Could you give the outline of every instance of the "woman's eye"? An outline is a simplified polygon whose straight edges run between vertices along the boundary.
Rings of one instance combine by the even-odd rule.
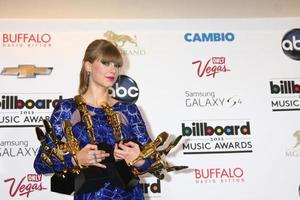
[[[115,64],[113,65],[117,68],[121,68],[123,66],[120,64]]]
[[[101,60],[101,63],[104,65],[109,66],[110,62]]]
[[[102,60],[101,60],[101,63],[106,66],[108,66],[113,62]],[[122,65],[117,63],[113,63],[115,68],[121,68],[122,66]]]

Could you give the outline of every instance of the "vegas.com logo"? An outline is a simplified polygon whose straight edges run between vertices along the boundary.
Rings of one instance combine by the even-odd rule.
[[[131,77],[124,75],[120,75],[118,78],[118,79],[114,85],[110,88],[109,89],[109,95],[114,98],[118,100],[123,102],[134,103],[136,102],[139,96],[139,89],[137,84]]]
[[[290,58],[296,60],[300,60],[300,29],[292,29],[284,35],[281,43],[282,49],[285,55],[286,55]]]
[[[24,197],[28,199],[29,198],[31,193],[35,192],[40,192],[47,189],[48,188],[44,187],[42,179],[43,176],[38,174],[28,174],[19,179],[15,177],[8,178],[4,180],[4,183],[8,184],[9,190],[8,188],[9,196],[12,198],[20,199],[23,197],[24,199]]]

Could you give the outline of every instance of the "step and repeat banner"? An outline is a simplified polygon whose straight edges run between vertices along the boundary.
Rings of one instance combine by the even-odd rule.
[[[168,173],[162,181],[148,174],[140,178],[146,199],[165,200],[197,199],[210,200],[226,199],[237,200],[283,200],[299,200],[300,169],[300,18],[281,19],[236,19],[144,20],[0,20],[0,27],[0,147],[0,199],[27,199],[70,200],[74,197],[50,192],[50,175],[37,175],[32,165],[39,146],[34,127],[42,125],[42,120],[49,118],[54,107],[59,100],[76,96],[79,82],[79,73],[84,52],[89,43],[100,38],[110,40],[120,48],[126,62],[122,72],[125,84],[116,86],[110,90],[111,95],[130,99],[138,105],[146,123],[150,137],[155,138],[160,132],[167,131],[170,135],[169,142],[180,134],[183,138],[166,158],[171,165],[188,165],[189,169]]]

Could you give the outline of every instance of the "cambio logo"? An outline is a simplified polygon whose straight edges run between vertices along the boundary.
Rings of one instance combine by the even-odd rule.
[[[282,40],[282,49],[285,54],[286,55],[292,59],[296,60],[300,60],[300,29],[293,29],[285,34]]]
[[[125,75],[121,75],[118,77],[118,81],[110,88],[109,89],[109,95],[116,99],[125,102],[129,102],[133,103],[137,101],[139,94],[139,90],[137,85],[135,81],[131,78]]]
[[[185,41],[190,42],[230,42],[234,41],[235,37],[235,35],[234,34],[229,32],[230,33],[186,33],[184,36]]]

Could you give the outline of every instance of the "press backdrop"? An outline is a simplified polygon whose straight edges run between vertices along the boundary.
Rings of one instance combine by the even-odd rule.
[[[299,121],[300,99],[300,18],[283,19],[249,19],[133,20],[52,20],[0,20],[1,45],[0,50],[1,59],[0,92],[0,199],[26,199],[39,200],[72,199],[72,196],[62,195],[50,191],[49,176],[37,176],[33,168],[33,163],[39,144],[34,131],[34,126],[42,125],[42,119],[49,117],[58,99],[74,97],[77,93],[81,63],[85,49],[91,41],[101,38],[111,40],[121,49],[126,63],[122,73],[131,78],[125,85],[119,85],[112,89],[112,93],[133,100],[139,106],[151,137],[155,138],[159,133],[165,131],[171,135],[167,143],[179,135],[183,135],[182,140],[166,159],[173,165],[186,165],[190,167],[186,170],[169,173],[163,181],[148,175],[141,178],[146,198],[166,200],[196,199],[211,200],[225,199],[238,200],[283,200],[299,200],[300,169],[300,125]]]

